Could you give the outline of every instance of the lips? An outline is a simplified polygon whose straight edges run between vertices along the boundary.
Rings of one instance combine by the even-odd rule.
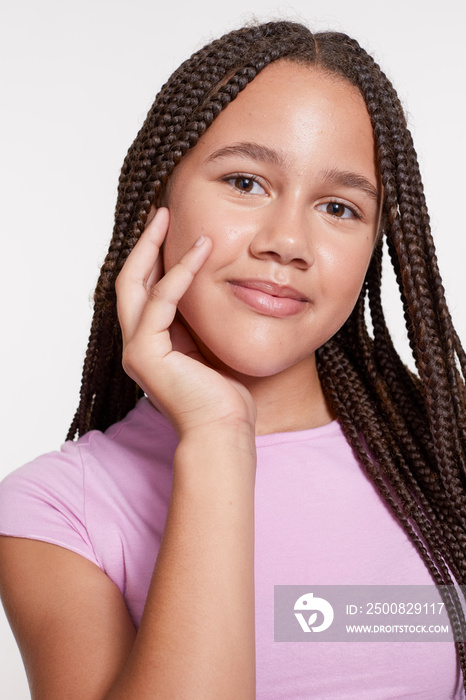
[[[301,292],[290,286],[284,285],[279,285],[271,281],[252,279],[246,279],[244,280],[230,280],[230,286],[232,291],[236,298],[262,314],[280,318],[296,315],[304,310],[309,302],[309,299]]]

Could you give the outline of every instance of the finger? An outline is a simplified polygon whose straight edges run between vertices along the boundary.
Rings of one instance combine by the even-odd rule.
[[[161,246],[168,230],[169,218],[169,212],[167,208],[161,207],[157,211],[154,217],[141,235],[140,238],[126,260],[120,275],[124,277],[129,276],[136,279],[147,281],[153,266],[159,255]]]
[[[118,316],[122,330],[123,336],[125,342],[132,337],[137,327],[142,311],[147,300],[147,288],[154,285],[161,276],[163,267],[160,249],[168,229],[169,216],[167,208],[160,208],[129,255],[116,281],[117,303]]]
[[[212,249],[212,242],[210,238],[205,238],[201,236],[194,245],[161,279],[155,286],[150,289],[148,299],[141,316],[137,333],[147,333],[154,337],[166,330],[170,327],[174,319],[178,303],[189,287],[195,276],[207,259]],[[165,337],[163,341],[165,350],[167,350]]]

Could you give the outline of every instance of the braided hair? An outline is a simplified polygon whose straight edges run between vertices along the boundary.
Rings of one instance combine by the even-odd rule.
[[[459,599],[452,584],[466,585],[466,448],[465,391],[466,357],[449,315],[436,257],[416,154],[400,102],[389,80],[356,41],[341,33],[325,32],[313,34],[302,24],[284,21],[245,27],[227,34],[198,51],[175,71],[158,95],[125,160],[120,177],[113,236],[95,291],[95,309],[84,366],[79,406],[69,431],[68,440],[93,429],[103,430],[123,417],[143,394],[140,388],[125,374],[121,364],[122,340],[116,312],[115,280],[129,254],[144,229],[151,206],[159,206],[170,174],[189,149],[193,148],[221,111],[270,63],[282,59],[314,65],[349,82],[360,90],[371,120],[383,192],[381,232],[357,304],[344,326],[316,352],[317,366],[324,393],[354,453],[389,508],[412,541],[444,597],[455,634],[463,675],[466,680],[466,623]],[[417,371],[413,374],[405,367],[393,345],[385,321],[381,299],[382,240],[386,243],[397,280],[403,305],[408,336]],[[366,325],[366,306],[371,317],[371,334]]]

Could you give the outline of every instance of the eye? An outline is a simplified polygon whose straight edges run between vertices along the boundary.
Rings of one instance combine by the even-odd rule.
[[[327,214],[331,215],[332,217],[346,219],[357,219],[361,217],[356,210],[340,202],[336,201],[331,201],[317,206],[317,210],[323,211]]]
[[[241,193],[254,195],[259,194],[264,194],[264,189],[255,177],[241,174],[236,175],[225,178],[225,181],[232,185],[232,186]]]

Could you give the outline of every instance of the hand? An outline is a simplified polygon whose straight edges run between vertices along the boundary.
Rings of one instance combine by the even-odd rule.
[[[187,329],[175,317],[178,303],[212,250],[212,240],[201,237],[189,251],[164,275],[160,249],[168,229],[169,210],[161,207],[128,257],[116,283],[118,314],[123,336],[123,367],[145,392],[153,404],[169,418],[181,438],[190,431],[206,427],[211,430],[214,425],[243,425],[254,433],[256,411],[252,396],[241,383],[209,366]]]

